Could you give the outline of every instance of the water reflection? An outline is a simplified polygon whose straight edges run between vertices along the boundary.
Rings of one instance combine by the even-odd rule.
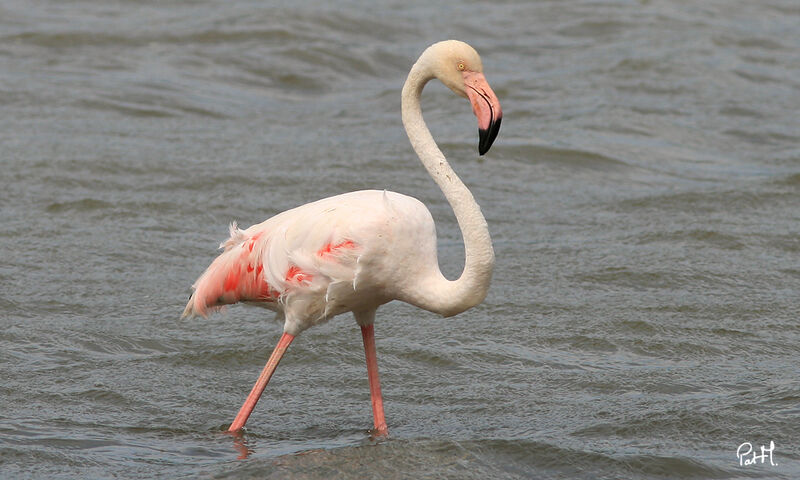
[[[234,432],[231,432],[226,430],[226,434],[231,436],[233,440],[233,447],[239,454],[236,459],[247,459],[254,451],[248,444],[248,439],[244,428]]]

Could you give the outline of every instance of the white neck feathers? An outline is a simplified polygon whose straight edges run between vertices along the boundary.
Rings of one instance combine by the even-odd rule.
[[[464,269],[460,277],[453,281],[447,280],[438,269],[410,293],[410,298],[403,300],[425,309],[447,316],[451,316],[464,311],[480,303],[487,295],[494,263],[494,254],[487,224],[478,204],[469,190],[455,173],[438,147],[424,121],[420,104],[421,93],[426,83],[434,77],[428,59],[424,54],[412,68],[402,91],[402,120],[413,148],[424,166],[442,191],[453,210],[463,236],[466,256]]]

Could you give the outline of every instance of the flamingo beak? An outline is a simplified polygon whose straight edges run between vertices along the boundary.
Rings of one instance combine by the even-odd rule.
[[[502,118],[502,110],[498,99],[490,87],[483,74],[478,72],[464,71],[463,76],[467,96],[472,105],[473,111],[478,120],[479,136],[479,143],[478,150],[480,155],[484,155],[489,150],[498,134]]]

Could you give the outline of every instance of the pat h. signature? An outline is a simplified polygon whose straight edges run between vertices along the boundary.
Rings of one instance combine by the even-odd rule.
[[[778,464],[773,461],[773,454],[775,447],[774,442],[771,440],[768,448],[763,445],[760,446],[760,455],[755,451],[752,444],[748,442],[741,443],[738,448],[736,453],[740,466],[746,466],[753,465],[758,463],[763,464],[768,460],[771,466],[775,466]]]

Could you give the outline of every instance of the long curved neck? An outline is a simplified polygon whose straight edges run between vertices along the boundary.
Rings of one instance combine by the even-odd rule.
[[[413,148],[424,166],[442,191],[453,210],[463,236],[466,255],[464,270],[458,279],[453,281],[447,280],[441,273],[437,265],[421,282],[407,301],[422,308],[447,316],[455,315],[477,305],[486,297],[491,279],[494,262],[494,253],[487,224],[478,204],[469,190],[455,173],[438,147],[424,121],[420,104],[421,92],[427,82],[434,77],[422,61],[418,61],[411,70],[402,91],[402,120]]]

